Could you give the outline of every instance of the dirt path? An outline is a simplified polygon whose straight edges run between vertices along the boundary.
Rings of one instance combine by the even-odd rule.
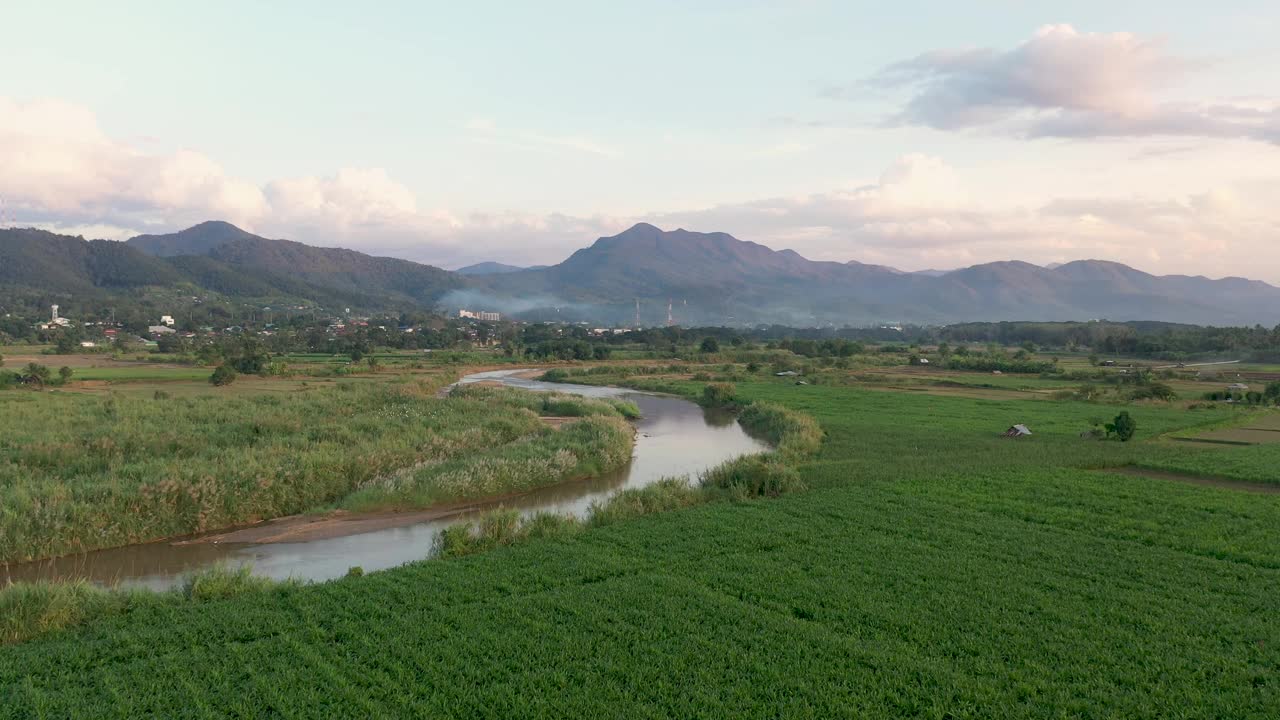
[[[1215,487],[1244,492],[1263,494],[1280,494],[1280,485],[1274,484],[1239,481],[1227,478],[1198,476],[1136,467],[1109,468],[1106,472],[1129,476],[1163,480],[1205,486]]]

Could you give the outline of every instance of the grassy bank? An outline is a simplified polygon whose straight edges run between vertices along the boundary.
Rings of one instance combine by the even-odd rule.
[[[546,402],[517,392],[442,399],[435,397],[445,378],[425,380],[340,383],[333,387],[267,395],[207,395],[187,397],[105,396],[11,392],[0,397],[0,561],[22,561],[217,529],[332,505],[355,493],[352,504],[409,507],[484,494],[499,494],[613,469],[629,458],[631,437],[620,416],[630,409],[602,402],[576,408],[584,415],[599,415],[555,433],[528,406]]]
[[[822,441],[821,429],[813,418],[775,404],[762,402],[748,405],[739,418],[746,427],[771,441],[776,449],[769,452],[745,455],[725,462],[706,471],[694,482],[686,477],[666,478],[648,486],[623,490],[605,501],[593,503],[585,518],[542,513],[525,518],[512,511],[498,510],[474,522],[458,524],[446,530],[439,538],[437,553],[446,557],[465,555],[550,536],[568,536],[586,528],[606,525],[637,516],[677,509],[719,500],[774,497],[806,488],[794,465],[807,459],[817,451]]]
[[[22,642],[44,634],[133,612],[185,603],[223,600],[252,593],[264,593],[297,585],[290,582],[278,582],[253,575],[250,566],[235,568],[216,566],[188,575],[180,587],[170,591],[158,592],[146,589],[105,589],[86,582],[18,583],[0,587],[0,645]]]

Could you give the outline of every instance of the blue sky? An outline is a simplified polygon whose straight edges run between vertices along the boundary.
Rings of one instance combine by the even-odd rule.
[[[704,2],[618,3],[50,2],[5,7],[6,40],[0,53],[0,199],[4,221],[116,238],[221,217],[267,235],[403,256],[449,267],[481,259],[547,263],[638,220],[734,235],[821,259],[878,261],[906,268],[949,267],[1013,257],[1041,263],[1104,256],[1154,271],[1252,275],[1280,282],[1280,254],[1270,248],[1280,224],[1280,51],[1274,41],[1280,16],[1273,3],[1039,2]]]

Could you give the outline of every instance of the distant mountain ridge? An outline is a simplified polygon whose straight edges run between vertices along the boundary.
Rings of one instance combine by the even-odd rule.
[[[485,275],[502,274],[531,269],[541,269],[547,267],[544,265],[525,267],[510,265],[498,262],[488,261],[465,266],[453,271],[462,275]]]
[[[669,304],[673,321],[684,324],[862,325],[881,322],[944,323],[985,320],[1148,320],[1216,325],[1273,324],[1280,315],[1280,288],[1250,279],[1152,275],[1113,261],[1083,260],[1048,268],[1018,261],[992,262],[944,272],[906,272],[879,265],[808,260],[792,250],[776,250],[724,234],[660,229],[644,222],[581,249],[559,264],[534,269],[486,262],[454,272],[404,260],[257,236],[225,222],[213,221],[171,234],[137,236],[125,243],[86,240],[35,230],[0,230],[0,289],[98,295],[149,286],[202,288],[240,299],[291,298],[324,305],[380,309],[480,307],[522,317],[624,324],[633,321],[638,304],[642,324],[665,323]]]
[[[615,236],[600,239],[558,265],[541,270],[510,273],[485,280],[496,296],[553,295],[567,305],[581,303],[608,306],[605,315],[620,323],[633,316],[635,300],[641,300],[642,321],[657,322],[664,318],[667,300],[673,301],[673,318],[686,324],[775,322],[787,324],[865,324],[885,321],[943,323],[977,320],[1020,320],[1143,319],[1204,324],[1274,324],[1280,315],[1280,289],[1259,281],[1181,276],[1155,276],[1115,262],[1091,260],[1066,263],[1051,269],[1019,261],[993,262],[945,272],[908,273],[892,268],[855,262],[841,263],[809,260],[790,250],[775,250],[722,233],[664,231],[643,222]]]

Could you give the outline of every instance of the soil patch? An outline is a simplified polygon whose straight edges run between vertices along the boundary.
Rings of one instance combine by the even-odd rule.
[[[1227,478],[1189,475],[1179,473],[1136,467],[1110,468],[1106,471],[1116,474],[1222,488],[1244,492],[1264,494],[1280,494],[1280,485],[1273,484],[1239,481]]]
[[[355,513],[340,510],[322,515],[298,515],[282,517],[252,526],[175,542],[172,545],[232,543],[244,543],[261,544],[302,542],[340,537],[415,524],[453,516],[471,509],[471,505],[454,505],[425,510],[408,512]]]

